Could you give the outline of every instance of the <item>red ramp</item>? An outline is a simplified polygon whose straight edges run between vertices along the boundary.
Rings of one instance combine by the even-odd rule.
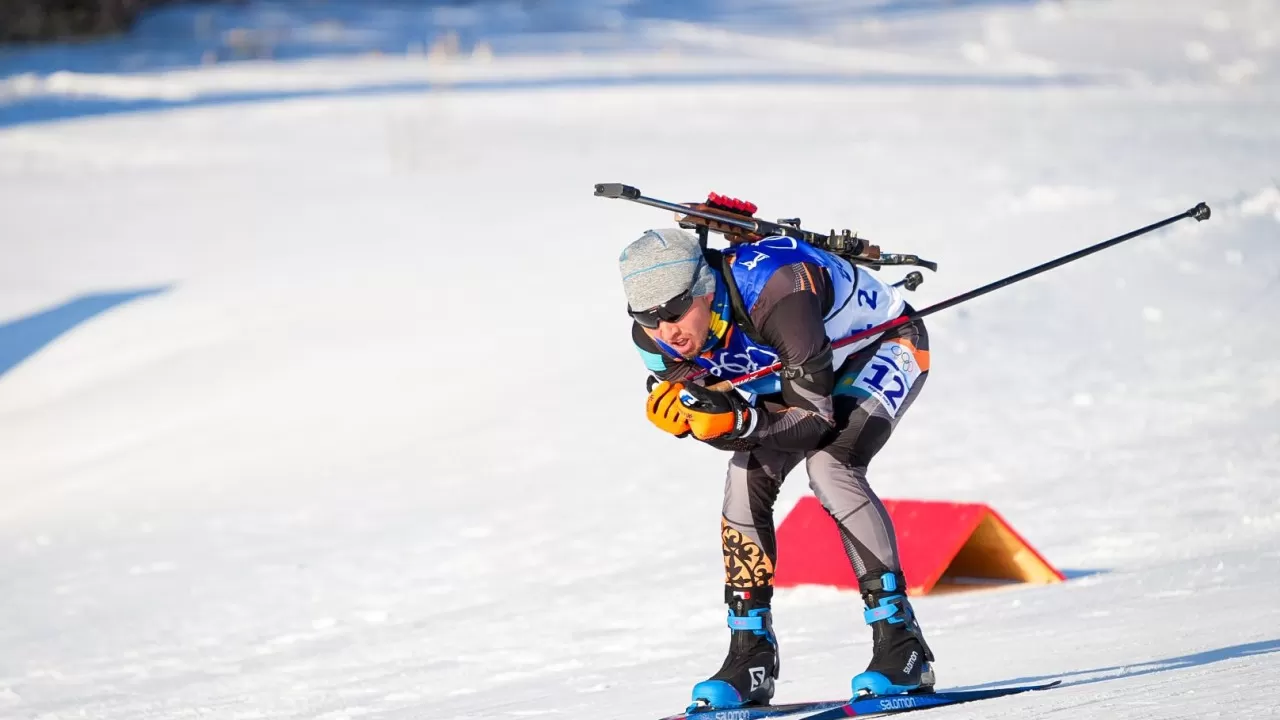
[[[910,500],[883,500],[894,524],[909,595],[917,595],[1011,583],[1054,583],[1064,581],[1064,575],[1052,566],[992,508],[984,504]],[[814,496],[804,497],[777,528],[778,556],[774,584],[779,587],[813,584],[857,590],[857,581],[846,555],[835,523]]]

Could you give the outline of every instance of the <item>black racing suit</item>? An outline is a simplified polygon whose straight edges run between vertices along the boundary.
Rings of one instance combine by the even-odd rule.
[[[813,492],[839,526],[849,559],[858,577],[901,571],[891,518],[867,481],[867,466],[889,438],[897,422],[921,390],[927,373],[928,337],[921,320],[898,327],[847,358],[839,368],[832,368],[831,339],[827,337],[823,319],[833,303],[830,279],[823,268],[805,262],[777,269],[750,310],[750,320],[761,340],[775,350],[783,364],[781,392],[758,397],[759,420],[754,431],[744,439],[709,444],[734,452],[727,472],[722,513],[722,542],[726,574],[726,599],[737,589],[750,589],[758,601],[770,601],[777,552],[773,510],[783,478],[803,460]],[[894,413],[876,398],[834,391],[852,384],[886,341],[906,342],[914,348],[921,370]],[[684,379],[702,370],[695,362],[667,358],[637,324],[632,337],[641,349],[664,357],[666,367],[655,374],[666,381]]]

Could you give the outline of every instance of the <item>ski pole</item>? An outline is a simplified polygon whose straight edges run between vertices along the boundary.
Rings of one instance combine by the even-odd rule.
[[[1206,203],[1202,202],[1189,210],[1144,227],[1085,248],[961,294],[923,309],[906,314],[832,342],[833,349],[847,346],[871,336],[879,334],[965,302],[1020,281],[1072,262],[1081,258],[1187,218],[1203,221],[1210,217],[1210,209]],[[726,382],[731,386],[738,386],[782,369],[782,363],[778,362],[764,368],[715,384],[723,387]],[[688,379],[692,380],[708,374],[705,370]]]

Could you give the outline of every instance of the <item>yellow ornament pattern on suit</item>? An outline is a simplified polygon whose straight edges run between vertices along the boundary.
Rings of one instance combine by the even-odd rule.
[[[724,558],[726,576],[725,581],[727,585],[737,588],[753,588],[773,585],[774,564],[763,548],[750,537],[732,526],[722,516],[722,547]]]

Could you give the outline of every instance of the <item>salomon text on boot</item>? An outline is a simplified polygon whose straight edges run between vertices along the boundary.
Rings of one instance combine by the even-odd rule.
[[[726,588],[726,601],[728,605],[728,624],[732,632],[728,654],[720,670],[708,680],[697,683],[693,688],[690,709],[709,708],[734,708],[749,705],[766,705],[772,699],[780,665],[776,639],[772,627],[770,606],[772,587],[758,588]]]
[[[900,572],[864,576],[858,580],[867,609],[864,614],[865,622],[872,627],[873,643],[872,659],[867,669],[853,678],[851,683],[854,696],[932,692],[935,680],[931,664],[934,658],[924,639],[906,595],[905,580]]]

